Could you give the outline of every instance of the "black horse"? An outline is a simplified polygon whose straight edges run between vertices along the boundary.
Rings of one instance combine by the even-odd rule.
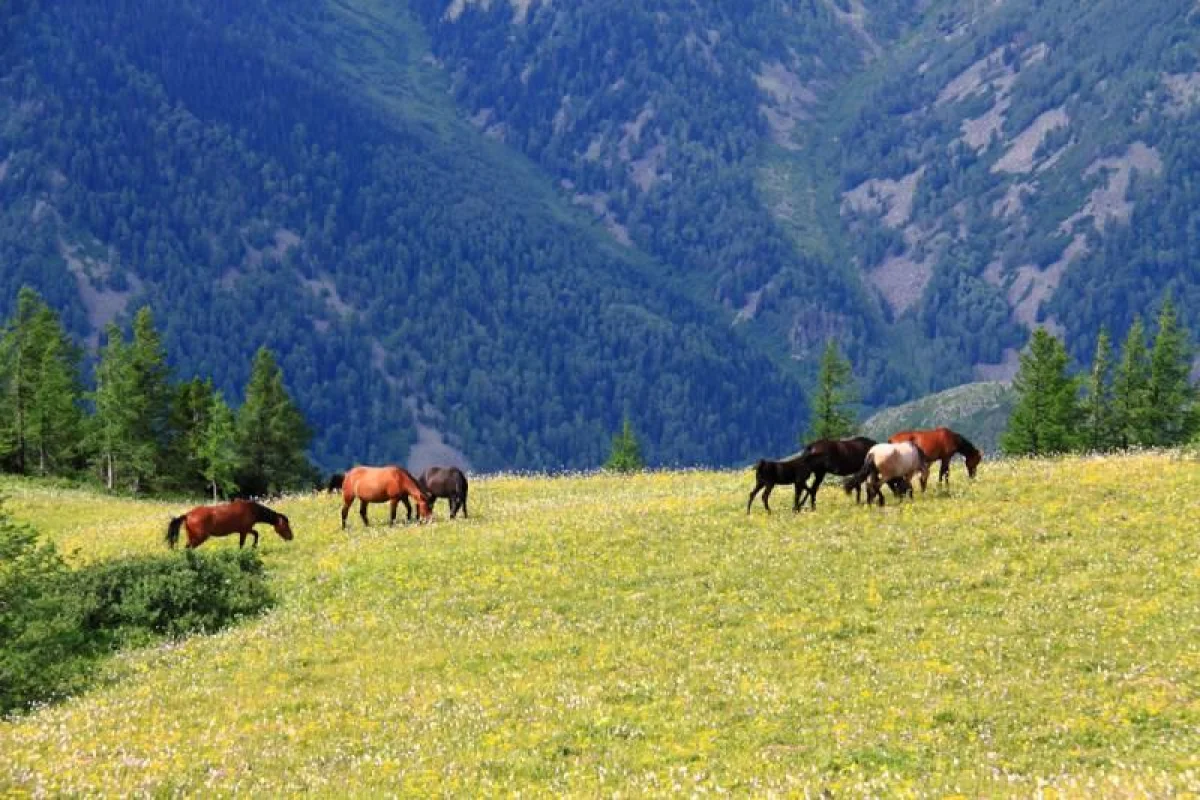
[[[795,485],[793,512],[799,512],[804,494],[808,490],[806,483],[811,471],[805,462],[802,454],[783,461],[775,461],[760,459],[755,465],[756,484],[749,496],[746,514],[750,513],[753,501],[760,490],[762,490],[762,503],[767,512],[770,513],[768,498],[776,485]]]
[[[748,514],[755,495],[760,489],[764,489],[763,502],[769,513],[766,499],[774,485],[795,483],[794,511],[800,510],[806,492],[811,509],[815,510],[815,497],[827,473],[842,476],[855,475],[863,466],[867,453],[877,442],[869,437],[860,436],[846,439],[822,439],[809,443],[798,455],[784,461],[776,462],[761,460],[756,464],[756,485],[750,496],[747,506]],[[888,481],[894,493],[905,489],[900,481]],[[861,488],[857,488],[857,500],[861,503]],[[805,484],[810,474],[814,478],[811,485]]]
[[[460,509],[465,517],[469,516],[467,507],[468,481],[462,470],[456,467],[430,467],[423,472],[417,481],[419,485],[430,497],[429,504],[431,511],[438,498],[447,498],[450,505],[450,517],[454,518]],[[402,500],[408,509],[409,505],[406,498]]]
[[[815,499],[822,482],[827,474],[842,476],[855,474],[862,468],[867,452],[878,442],[868,437],[859,436],[845,439],[825,439],[817,440],[806,445],[799,458],[803,460],[814,477],[813,484],[807,489],[811,507],[815,511]]]
[[[344,473],[335,473],[331,475],[325,488],[327,493],[332,493],[341,490],[344,482]]]

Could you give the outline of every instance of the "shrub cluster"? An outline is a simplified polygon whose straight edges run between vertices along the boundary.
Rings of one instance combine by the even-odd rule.
[[[260,612],[272,604],[260,558],[252,551],[222,552],[200,555],[188,550],[183,557],[160,556],[128,558],[71,570],[52,545],[41,541],[32,529],[16,525],[0,514],[0,714],[22,709],[33,703],[67,695],[86,684],[98,658],[123,646],[143,645],[161,638],[218,630],[240,618]]]

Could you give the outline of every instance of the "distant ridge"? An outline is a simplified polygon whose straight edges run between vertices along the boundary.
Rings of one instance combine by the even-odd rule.
[[[884,409],[864,421],[862,428],[865,435],[881,440],[899,430],[915,428],[928,428],[944,425],[966,436],[987,454],[997,452],[999,437],[1006,425],[1014,403],[1014,393],[1010,383],[994,381],[965,384],[900,405]]]

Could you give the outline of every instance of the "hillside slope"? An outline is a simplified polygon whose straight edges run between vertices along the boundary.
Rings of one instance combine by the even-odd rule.
[[[146,9],[108,0],[84,15],[67,2],[24,3],[7,23],[11,44],[0,51],[0,312],[10,306],[21,283],[31,283],[62,311],[74,333],[93,340],[99,327],[144,302],[153,307],[178,376],[211,375],[230,398],[244,385],[252,351],[263,343],[277,350],[292,390],[316,431],[315,457],[327,468],[405,458],[419,431],[435,446],[442,437],[478,469],[578,467],[599,464],[623,413],[629,414],[654,463],[721,463],[791,446],[804,415],[798,385],[740,339],[718,307],[644,257],[613,242],[512,151],[486,140],[458,118],[436,70],[429,69],[419,26],[392,4],[368,2],[253,2],[215,9],[194,0],[169,0]]]
[[[965,436],[988,456],[998,454],[999,437],[1006,427],[1016,399],[1010,384],[999,382],[980,382],[952,388],[897,406],[881,410],[863,421],[860,426],[863,434],[881,441],[901,430],[923,429],[946,426]]]

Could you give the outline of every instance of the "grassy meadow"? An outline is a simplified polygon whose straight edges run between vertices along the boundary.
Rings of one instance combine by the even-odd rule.
[[[1200,463],[1175,454],[1116,458],[988,463],[972,483],[956,461],[951,492],[934,491],[882,510],[859,507],[828,483],[814,513],[790,514],[791,488],[776,489],[774,515],[744,514],[750,471],[657,473],[633,477],[496,477],[472,482],[469,520],[447,521],[444,500],[432,525],[387,528],[385,508],[372,506],[374,527],[339,531],[339,500],[326,494],[288,498],[275,506],[290,515],[297,539],[285,544],[263,525],[262,551],[279,604],[267,614],[217,634],[119,654],[84,695],[0,723],[0,794],[378,794],[669,795],[717,790],[765,794],[1165,796],[1200,791]],[[162,550],[164,522],[186,505],[125,500],[11,480],[0,482],[8,513],[50,536],[75,563]],[[235,536],[201,549],[237,547]]]

